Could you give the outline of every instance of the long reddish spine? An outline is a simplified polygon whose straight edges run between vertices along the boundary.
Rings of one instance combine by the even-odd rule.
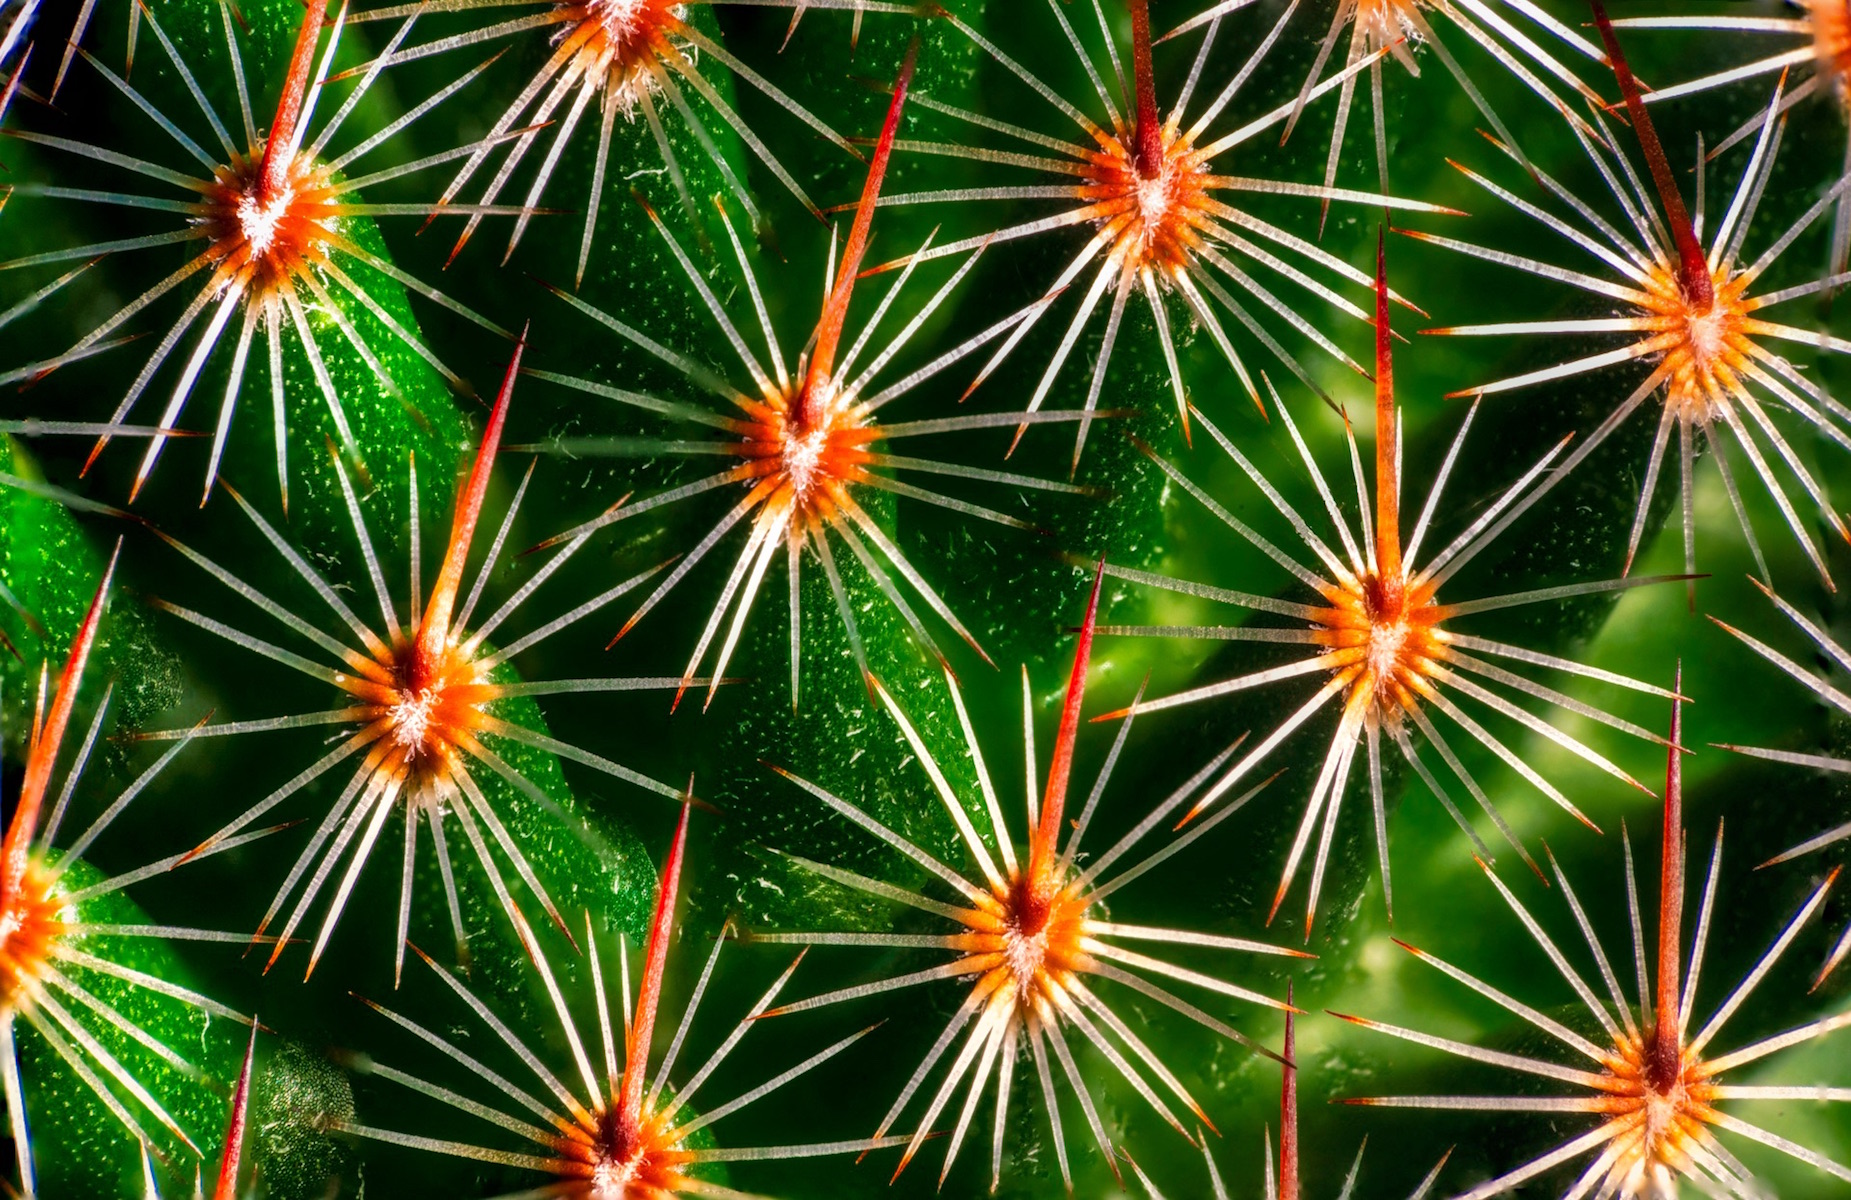
[[[72,715],[86,663],[94,643],[120,551],[119,541],[73,641],[56,688],[51,706],[34,739],[27,760],[17,804],[0,849],[0,906],[15,895],[25,876],[43,802],[66,728]]]
[[[1284,1060],[1281,1095],[1281,1112],[1279,1200],[1298,1200],[1300,1191],[1298,1140],[1297,1070],[1295,1063],[1295,1017],[1291,1006],[1294,998],[1292,981],[1288,980],[1283,1051]]]
[[[1129,0],[1128,6],[1131,18],[1134,83],[1136,95],[1136,122],[1134,130],[1134,164],[1140,177],[1150,179],[1159,175],[1164,159],[1162,124],[1156,99],[1152,61],[1152,37],[1147,0]]]
[[[1376,408],[1376,549],[1378,576],[1384,587],[1399,587],[1402,569],[1399,523],[1398,435],[1393,380],[1389,295],[1386,278],[1384,233],[1379,229],[1375,285],[1376,314],[1375,398]]]
[[[803,428],[811,428],[823,417],[820,410],[824,387],[833,374],[835,358],[852,293],[867,246],[869,232],[913,73],[917,50],[917,42],[909,45],[894,86],[892,97],[863,188],[835,280],[818,325],[815,349],[803,386],[797,417]]]
[[[1714,303],[1714,289],[1706,256],[1696,238],[1693,222],[1684,204],[1671,167],[1642,98],[1641,91],[1621,49],[1602,0],[1589,0],[1595,21],[1627,107],[1630,118],[1665,211],[1680,259],[1680,282],[1688,302],[1700,312],[1708,310]]]
[[[1654,1086],[1667,1091],[1681,1073],[1682,1055],[1680,1024],[1680,945],[1684,882],[1681,768],[1681,701],[1674,699],[1667,760],[1661,857],[1661,883],[1655,1017],[1648,1063]],[[1677,670],[1674,691],[1681,694],[1681,662]]]
[[[1103,558],[1096,571],[1084,620],[1078,635],[1074,659],[1037,825],[1030,848],[1030,874],[1035,877],[1052,862],[1062,822],[1093,639],[1105,565]]]
[[[485,497],[519,366],[527,341],[527,331],[524,327],[507,367],[465,487],[457,497],[450,538],[442,565],[432,588],[418,634],[417,653],[420,664],[427,669],[435,665],[448,637],[450,620]]]
[[[262,198],[269,199],[280,193],[286,184],[290,164],[285,152],[294,135],[313,65],[314,53],[325,22],[325,0],[308,0],[281,97],[267,137],[259,175],[259,193]]]
[[[658,894],[646,951],[645,966],[635,1017],[626,1047],[623,1090],[620,1113],[624,1121],[633,1127],[640,1121],[648,1054],[659,1004],[684,852],[691,806],[684,804],[671,848],[662,868]]]
[[[212,1200],[237,1200],[237,1184],[247,1121],[258,1028],[253,1020],[249,1042],[233,1098],[226,1130],[219,1173]]]

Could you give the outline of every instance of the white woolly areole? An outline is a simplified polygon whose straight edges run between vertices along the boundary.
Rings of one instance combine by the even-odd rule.
[[[1707,313],[1690,316],[1687,322],[1687,335],[1691,351],[1699,365],[1707,367],[1724,349],[1726,342],[1725,318],[1720,306],[1714,305]]]
[[[647,0],[593,0],[590,9],[609,37],[614,41],[621,43],[627,40],[636,30],[638,16],[647,7]]]
[[[587,74],[614,92],[616,102],[629,119],[634,119],[634,110],[643,92],[660,93],[661,87],[651,72],[641,67],[637,53],[644,17],[652,11],[648,0],[591,0],[586,6],[588,18],[599,26],[605,43],[596,62],[587,68]],[[685,19],[687,5],[670,5],[666,14],[678,20]],[[564,40],[572,26],[564,26],[553,38],[555,45]],[[690,59],[694,57],[693,48],[683,48]]]
[[[838,421],[844,407],[842,394],[833,379],[819,380],[821,394],[818,398],[820,417],[812,428],[801,431],[794,420],[787,421],[784,430],[781,463],[796,498],[801,502],[809,495],[821,471],[823,456],[829,446],[831,433],[837,429]],[[802,400],[801,391],[790,397],[793,418]]]
[[[439,698],[440,692],[436,689],[426,688],[411,696],[407,696],[392,707],[390,714],[392,725],[391,736],[395,744],[408,749],[422,745],[427,735],[431,713]]]
[[[1026,935],[1012,924],[1003,937],[1005,962],[1015,981],[1019,996],[1025,999],[1034,992],[1034,984],[1042,969],[1047,955],[1047,936],[1045,930],[1033,936]]]
[[[633,1159],[620,1161],[606,1157],[594,1167],[591,1183],[591,1200],[627,1200],[630,1184],[635,1176],[635,1163]]]
[[[1141,222],[1148,237],[1148,232],[1161,227],[1169,213],[1171,206],[1174,172],[1167,160],[1154,177],[1148,178],[1138,177],[1135,198],[1138,206]]]
[[[784,443],[782,462],[793,491],[799,499],[805,497],[813,486],[828,439],[827,430],[816,429],[804,433],[787,436]]]
[[[1378,622],[1371,625],[1365,650],[1367,669],[1379,684],[1392,678],[1402,654],[1410,632],[1410,626],[1404,618],[1390,622]]]
[[[239,196],[235,212],[241,235],[249,247],[251,256],[257,258],[268,254],[275,242],[279,223],[287,213],[295,198],[294,188],[286,188],[266,202],[260,201],[256,189],[247,190]]]

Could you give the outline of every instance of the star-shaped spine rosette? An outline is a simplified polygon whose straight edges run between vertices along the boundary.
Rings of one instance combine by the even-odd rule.
[[[1007,137],[1009,150],[955,140],[901,142],[903,152],[974,160],[999,170],[1029,171],[1035,183],[932,190],[883,197],[882,206],[1053,201],[1057,212],[936,246],[885,265],[889,269],[1024,238],[1070,230],[1088,231],[1084,245],[1038,300],[992,327],[991,335],[1011,331],[971,384],[972,390],[1009,355],[1070,288],[1080,293],[1075,310],[1025,409],[1036,414],[1108,292],[1112,298],[1082,413],[1090,418],[1098,403],[1126,307],[1135,290],[1146,298],[1157,329],[1179,415],[1186,428],[1190,415],[1172,329],[1168,295],[1173,291],[1211,337],[1257,406],[1260,393],[1214,306],[1218,303],[1268,351],[1318,392],[1313,375],[1247,308],[1255,302],[1338,361],[1363,374],[1364,369],[1299,311],[1305,305],[1281,299],[1248,268],[1260,268],[1303,290],[1313,305],[1327,304],[1362,322],[1369,314],[1332,285],[1368,285],[1367,275],[1311,242],[1240,207],[1239,197],[1256,193],[1358,203],[1424,213],[1452,213],[1437,205],[1292,181],[1221,174],[1227,155],[1286,120],[1298,103],[1290,99],[1224,135],[1208,132],[1267,58],[1297,6],[1291,5],[1224,87],[1193,117],[1188,115],[1220,28],[1220,13],[1210,19],[1194,62],[1167,115],[1160,109],[1151,61],[1152,39],[1146,0],[1127,0],[1132,28],[1132,74],[1128,80],[1101,6],[1093,5],[1118,93],[1110,91],[1059,0],[1049,0],[1049,10],[1094,86],[1101,124],[956,15],[945,16],[993,60],[1033,92],[1078,131],[1054,136],[924,98],[919,103],[955,124]],[[1318,99],[1379,59],[1378,54],[1319,84],[1306,99]],[[1077,465],[1090,424],[1082,419],[1074,451]]]
[[[540,68],[499,117],[444,191],[440,202],[447,205],[487,169],[498,145],[513,142],[481,192],[481,205],[492,206],[503,196],[517,170],[550,127],[557,128],[526,192],[526,208],[536,210],[563,154],[587,115],[598,121],[599,131],[580,242],[576,279],[582,281],[591,252],[617,118],[646,120],[669,176],[691,221],[700,217],[663,118],[676,116],[691,132],[737,202],[758,227],[766,221],[752,195],[714,139],[715,127],[729,131],[804,207],[820,217],[821,212],[797,181],[708,77],[715,63],[846,153],[857,153],[844,137],[698,27],[689,10],[725,3],[794,8],[798,17],[808,8],[853,10],[858,21],[865,12],[912,14],[919,5],[878,0],[703,0],[485,0],[454,0],[442,4],[412,3],[358,13],[355,20],[399,20],[437,9],[481,15],[512,7],[538,10],[466,32],[391,51],[381,62],[401,63],[510,37],[545,36],[552,50]],[[510,257],[529,226],[526,214],[514,224],[503,261]],[[459,253],[481,221],[472,213],[451,255]],[[695,99],[712,115],[706,118],[694,106]]]
[[[981,790],[988,830],[980,831],[911,720],[883,686],[875,685],[958,831],[975,871],[961,872],[841,798],[786,771],[780,773],[935,877],[957,896],[952,903],[830,865],[794,858],[798,865],[827,880],[931,914],[951,925],[948,933],[764,932],[756,940],[813,945],[916,949],[950,953],[951,961],[784,1005],[766,1016],[829,1006],[916,985],[959,981],[968,993],[880,1123],[876,1139],[893,1127],[962,1033],[963,1041],[921,1116],[894,1177],[912,1160],[968,1075],[965,1096],[947,1149],[940,1182],[949,1174],[989,1084],[996,1086],[991,1187],[999,1183],[1011,1086],[1023,1051],[1033,1057],[1063,1179],[1073,1186],[1051,1061],[1058,1063],[1104,1156],[1113,1162],[1115,1149],[1067,1039],[1076,1032],[1171,1126],[1190,1136],[1159,1090],[1173,1093],[1201,1124],[1213,1125],[1182,1081],[1091,982],[1101,980],[1176,1011],[1225,1037],[1270,1054],[1224,1022],[1153,980],[1153,976],[1247,1003],[1290,1009],[1252,989],[1128,948],[1120,942],[1151,942],[1229,952],[1308,957],[1301,952],[1243,938],[1115,921],[1103,901],[1210,832],[1264,786],[1256,787],[1197,828],[1124,866],[1125,857],[1159,825],[1163,806],[1097,857],[1078,852],[1130,731],[1123,727],[1068,837],[1067,798],[1099,591],[1097,579],[1079,640],[1043,794],[1036,797],[1034,744],[1028,742],[1028,849],[1019,857],[955,679],[945,678]],[[1233,755],[1230,746],[1171,794],[1170,806],[1193,795]],[[1033,730],[1024,672],[1025,730]]]
[[[203,726],[184,736],[229,736],[332,727],[340,730],[331,749],[226,825],[200,848],[218,847],[332,771],[353,772],[277,890],[258,928],[265,933],[289,905],[272,966],[346,860],[313,943],[307,970],[312,973],[390,817],[398,814],[404,826],[404,865],[394,944],[401,973],[421,828],[427,827],[436,851],[460,957],[467,952],[446,827],[455,820],[518,933],[526,930],[492,843],[562,930],[565,923],[476,775],[486,769],[544,807],[556,803],[493,748],[496,741],[556,755],[673,800],[684,794],[587,749],[560,741],[497,713],[502,701],[553,694],[677,687],[683,680],[624,677],[515,681],[506,666],[519,655],[644,583],[656,570],[634,575],[497,648],[488,642],[586,542],[576,536],[479,622],[471,622],[517,514],[532,469],[517,491],[466,594],[463,583],[525,341],[524,333],[509,363],[470,473],[459,492],[443,562],[427,594],[423,589],[415,462],[410,478],[410,605],[395,605],[348,472],[335,456],[335,468],[380,619],[377,627],[362,619],[327,578],[238,492],[227,488],[255,527],[328,611],[320,625],[267,594],[238,572],[169,537],[176,550],[325,657],[320,662],[214,617],[159,600],[157,606],[255,655],[283,664],[336,689],[342,702],[333,709]]]
[[[1682,939],[1685,875],[1679,710],[1674,703],[1665,796],[1656,958],[1649,967],[1630,845],[1626,844],[1626,882],[1637,984],[1637,1010],[1624,994],[1618,973],[1560,865],[1552,862],[1556,881],[1588,946],[1603,985],[1597,990],[1490,867],[1485,874],[1586,1010],[1562,1021],[1439,958],[1400,942],[1403,948],[1579,1056],[1570,1061],[1501,1051],[1356,1017],[1342,1018],[1412,1043],[1570,1087],[1565,1095],[1539,1095],[1530,1086],[1511,1096],[1398,1096],[1349,1100],[1350,1104],[1417,1109],[1594,1117],[1598,1123],[1523,1164],[1464,1193],[1458,1200],[1478,1200],[1511,1191],[1565,1164],[1590,1159],[1563,1200],[1597,1194],[1628,1199],[1676,1195],[1680,1178],[1709,1195],[1766,1195],[1746,1166],[1715,1135],[1723,1130],[1783,1153],[1850,1183],[1851,1168],[1724,1109],[1733,1102],[1851,1102],[1851,1088],[1727,1083],[1728,1073],[1851,1024],[1846,1013],[1816,1020],[1721,1055],[1710,1051],[1723,1026],[1748,1002],[1826,899],[1838,872],[1821,882],[1762,956],[1694,1034],[1690,1028],[1715,906],[1723,840],[1720,823],[1685,969]]]
[[[1294,1011],[1287,1009],[1281,1057],[1282,1076],[1280,1110],[1281,1127],[1276,1172],[1270,1127],[1263,1134],[1264,1200],[1301,1200],[1302,1188],[1301,1146],[1298,1115],[1298,1073]],[[1230,1200],[1230,1194],[1205,1140],[1202,1147],[1208,1181],[1215,1200]],[[1409,1195],[1409,1200],[1426,1200],[1451,1154],[1448,1150]],[[1349,1200],[1356,1190],[1367,1140],[1359,1148],[1339,1192],[1337,1200]],[[1151,1200],[1165,1200],[1164,1196],[1135,1160],[1123,1155]],[[1294,999],[1290,983],[1286,995],[1288,1006]]]
[[[124,1130],[124,1136],[158,1147],[177,1146],[196,1156],[200,1150],[160,1100],[105,1043],[123,1036],[170,1067],[195,1075],[198,1070],[175,1048],[119,1011],[123,989],[143,990],[216,1017],[249,1024],[249,1018],[177,982],[111,960],[105,947],[108,938],[236,943],[249,935],[143,922],[95,921],[96,906],[142,880],[165,874],[189,857],[180,853],[107,878],[80,859],[185,747],[185,740],[170,748],[126,786],[81,833],[61,847],[56,840],[79,797],[87,765],[105,723],[112,688],[105,692],[56,793],[57,760],[72,721],[86,666],[98,634],[116,562],[113,555],[75,635],[49,702],[43,678],[18,791],[0,848],[0,1079],[22,1194],[35,1195],[35,1164],[18,1039],[28,1028]],[[214,850],[232,850],[274,831],[265,828],[230,839]]]
[[[675,907],[688,825],[685,807],[661,879],[645,955],[643,977],[632,1009],[627,956],[619,946],[621,1023],[614,1022],[590,917],[585,931],[603,1061],[593,1060],[598,1047],[581,1029],[544,954],[536,950],[531,960],[549,996],[571,1063],[558,1071],[452,974],[425,956],[425,960],[487,1028],[489,1049],[517,1056],[540,1087],[538,1096],[440,1032],[369,1000],[370,1007],[468,1071],[494,1091],[494,1103],[482,1103],[454,1090],[373,1061],[371,1073],[515,1135],[524,1145],[520,1151],[409,1134],[351,1123],[336,1128],[380,1142],[544,1174],[553,1182],[518,1194],[570,1200],[666,1200],[680,1196],[752,1200],[748,1195],[700,1177],[702,1166],[865,1152],[906,1141],[897,1137],[763,1147],[719,1148],[701,1144],[694,1136],[823,1064],[872,1031],[853,1033],[734,1098],[702,1112],[690,1103],[781,993],[802,956],[786,969],[697,1071],[678,1087],[669,1083],[725,939],[716,939],[672,1039],[652,1074],[649,1067],[667,958],[676,927]]]
[[[845,637],[865,674],[868,660],[832,540],[849,550],[923,647],[945,658],[899,584],[903,583],[980,656],[984,652],[947,603],[857,498],[873,488],[1022,530],[1037,528],[1018,517],[900,479],[892,473],[961,478],[1011,489],[1085,495],[1088,489],[1031,476],[889,453],[880,444],[903,438],[1017,426],[1020,412],[951,416],[882,424],[882,409],[996,335],[995,329],[953,348],[878,390],[872,382],[908,344],[976,263],[974,252],[863,366],[861,358],[913,272],[909,268],[892,286],[844,352],[847,319],[881,186],[908,93],[914,55],[910,49],[896,84],[851,228],[833,273],[814,333],[790,370],[741,242],[728,221],[726,227],[769,354],[768,371],[723,308],[703,273],[658,217],[655,225],[751,381],[737,387],[690,356],[562,290],[566,302],[723,402],[722,409],[625,390],[583,378],[533,370],[529,374],[669,421],[674,439],[574,438],[526,448],[559,452],[716,456],[739,464],[613,510],[554,539],[574,538],[707,492],[721,492],[733,501],[725,514],[647,595],[616,636],[622,638],[743,521],[747,535],[686,667],[688,683],[713,651],[713,687],[725,673],[769,568],[782,548],[789,574],[791,695],[795,705],[800,692],[800,572],[806,555],[821,563]],[[1077,414],[1049,413],[1046,420],[1073,420]]]
[[[1643,93],[1647,105],[1711,92],[1779,72],[1798,76],[1795,86],[1779,101],[1782,113],[1815,96],[1824,96],[1837,107],[1840,117],[1851,123],[1851,10],[1837,0],[1787,0],[1796,15],[1784,17],[1765,13],[1747,14],[1718,11],[1613,20],[1614,28],[1698,31],[1715,35],[1717,40],[1736,40],[1744,48],[1764,48],[1777,39],[1783,48],[1740,65]],[[1835,202],[1827,275],[1842,275],[1851,259],[1851,205],[1841,190]],[[1750,119],[1713,147],[1706,157],[1713,159],[1754,134],[1761,121]],[[1851,138],[1847,138],[1842,176],[1851,176]]]
[[[1484,858],[1491,854],[1416,748],[1416,735],[1432,748],[1533,871],[1536,864],[1434,719],[1438,713],[1589,828],[1597,828],[1556,784],[1457,702],[1465,697],[1637,789],[1646,790],[1630,774],[1576,736],[1485,685],[1493,684],[1641,738],[1663,742],[1650,731],[1491,660],[1534,671],[1556,671],[1665,698],[1663,689],[1601,668],[1457,630],[1454,623],[1473,614],[1627,589],[1682,577],[1611,579],[1459,601],[1441,599],[1439,592],[1536,502],[1566,438],[1505,490],[1442,550],[1423,560],[1421,553],[1478,408],[1468,409],[1410,536],[1403,541],[1400,486],[1401,424],[1394,397],[1385,262],[1378,247],[1374,497],[1368,497],[1354,432],[1346,424],[1357,511],[1375,516],[1354,532],[1291,415],[1274,402],[1339,538],[1336,550],[1225,433],[1197,414],[1216,442],[1286,520],[1315,560],[1309,565],[1256,530],[1174,465],[1146,449],[1153,463],[1230,530],[1280,565],[1314,595],[1307,603],[1129,569],[1107,568],[1117,578],[1294,622],[1287,625],[1102,625],[1101,634],[1245,641],[1307,647],[1309,657],[1146,701],[1093,720],[1193,704],[1308,677],[1324,677],[1319,689],[1197,799],[1184,822],[1207,810],[1325,707],[1340,699],[1342,711],[1287,858],[1269,917],[1277,914],[1317,833],[1306,911],[1307,940],[1317,912],[1341,807],[1358,749],[1365,745],[1385,906],[1393,913],[1381,742],[1389,738]]]
[[[87,51],[77,50],[104,83],[128,101],[154,130],[136,133],[135,151],[19,128],[0,134],[129,175],[140,186],[122,191],[25,181],[11,185],[15,205],[27,200],[153,213],[155,231],[38,252],[0,264],[2,273],[79,264],[8,311],[7,319],[40,305],[101,256],[166,255],[176,246],[188,250],[179,267],[111,313],[63,353],[10,372],[7,378],[36,376],[138,339],[137,321],[172,297],[187,299],[137,371],[109,421],[119,425],[146,399],[166,393],[157,426],[174,427],[202,376],[228,340],[234,341],[204,478],[209,497],[260,331],[267,356],[278,481],[286,505],[288,490],[284,357],[291,340],[304,355],[343,449],[357,462],[362,455],[327,363],[328,346],[348,346],[394,394],[398,386],[349,310],[363,310],[391,339],[427,362],[455,386],[465,386],[381,300],[385,289],[400,286],[506,337],[508,332],[369,250],[350,234],[355,220],[433,213],[434,205],[366,202],[359,192],[473,152],[473,145],[351,176],[345,173],[469,82],[462,78],[338,154],[330,146],[380,78],[376,62],[337,105],[324,91],[346,17],[345,5],[328,28],[322,0],[308,3],[271,124],[259,134],[230,6],[219,6],[243,124],[238,136],[229,131],[180,47],[167,35],[152,9],[136,5],[197,107],[197,112],[168,112]],[[156,435],[139,463],[131,495],[145,484],[168,440]],[[208,149],[186,131],[194,125],[209,130]],[[443,212],[525,211],[450,207]],[[178,168],[142,155],[167,154]],[[395,42],[411,29],[410,19],[397,30]]]
[[[1788,410],[1843,450],[1851,450],[1851,411],[1820,382],[1769,348],[1772,341],[1788,341],[1834,355],[1851,353],[1851,341],[1762,317],[1764,310],[1837,287],[1844,275],[1764,292],[1757,285],[1787,250],[1851,189],[1851,177],[1841,178],[1751,261],[1744,258],[1745,245],[1776,162],[1785,126],[1780,88],[1757,125],[1756,145],[1706,251],[1604,11],[1596,10],[1660,204],[1655,205],[1627,156],[1576,131],[1579,142],[1626,217],[1616,224],[1554,177],[1532,166],[1534,182],[1568,210],[1566,215],[1524,199],[1468,168],[1458,167],[1473,182],[1597,261],[1598,274],[1446,237],[1404,230],[1413,237],[1616,302],[1612,316],[1466,325],[1427,331],[1448,336],[1624,336],[1624,346],[1466,389],[1455,395],[1476,397],[1531,387],[1635,362],[1652,364],[1646,376],[1544,484],[1545,491],[1582,462],[1654,395],[1663,400],[1625,561],[1629,570],[1643,535],[1664,460],[1674,438],[1679,448],[1686,571],[1695,573],[1696,512],[1692,493],[1699,432],[1709,445],[1737,518],[1765,579],[1769,573],[1726,451],[1732,448],[1748,461],[1827,587],[1832,585],[1822,551],[1780,478],[1782,467],[1841,537],[1851,538],[1823,485],[1769,412]]]
[[[1445,46],[1429,19],[1429,14],[1451,25],[1528,88],[1556,108],[1563,108],[1559,87],[1599,104],[1602,98],[1534,36],[1540,30],[1586,59],[1602,62],[1600,48],[1530,0],[1341,0],[1300,91],[1300,106],[1309,98],[1346,27],[1351,31],[1345,61],[1346,69],[1370,57],[1369,75],[1379,184],[1383,193],[1388,190],[1388,153],[1382,55],[1384,51],[1418,78],[1417,49],[1429,48],[1504,141],[1514,146],[1517,142],[1473,78]],[[1334,186],[1358,77],[1351,72],[1343,80],[1327,156],[1324,186]],[[1224,0],[1208,13],[1231,12],[1252,0]],[[1288,137],[1300,114],[1296,111],[1286,124]],[[1187,25],[1206,22],[1206,13]]]

